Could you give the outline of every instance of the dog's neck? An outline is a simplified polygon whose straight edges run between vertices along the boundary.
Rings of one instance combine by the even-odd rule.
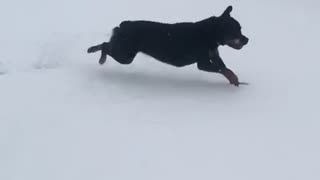
[[[214,16],[211,17],[194,23],[198,25],[198,27],[202,29],[201,31],[207,34],[211,41],[215,41],[216,43],[212,45],[217,47],[224,44],[222,44],[220,41],[220,40],[222,36],[220,35],[218,23],[219,22],[219,18]]]

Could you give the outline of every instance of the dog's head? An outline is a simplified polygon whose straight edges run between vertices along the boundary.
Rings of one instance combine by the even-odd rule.
[[[238,50],[240,49],[247,44],[248,44],[249,40],[246,36],[243,35],[241,31],[241,27],[238,21],[233,18],[230,14],[232,11],[232,6],[229,6],[224,12],[218,19],[218,27],[220,36],[218,42],[222,45],[227,45],[233,48]]]

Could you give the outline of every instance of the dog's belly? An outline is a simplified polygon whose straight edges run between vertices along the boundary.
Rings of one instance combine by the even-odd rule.
[[[191,52],[171,52],[175,50],[174,49],[170,49],[170,50],[166,48],[162,48],[157,49],[153,49],[143,50],[141,52],[150,56],[160,61],[161,62],[172,65],[177,67],[181,67],[193,64],[198,60],[196,55],[190,51]]]
[[[171,65],[178,67],[181,67],[190,65],[195,63],[197,61],[194,59],[189,57],[177,58],[160,58],[162,59],[154,57],[155,58],[161,62]]]

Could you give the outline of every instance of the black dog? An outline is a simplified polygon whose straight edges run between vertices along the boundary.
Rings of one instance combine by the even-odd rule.
[[[194,23],[184,23],[168,24],[146,21],[125,21],[121,23],[119,27],[114,28],[110,42],[106,42],[88,49],[88,54],[102,50],[101,58],[98,63],[105,64],[107,54],[121,64],[130,64],[134,59],[138,52],[142,52],[151,56],[160,61],[177,67],[181,67],[197,63],[198,69],[209,72],[214,72],[223,74],[233,85],[239,86],[238,77],[229,69],[226,66],[219,55],[218,46],[223,45],[227,45],[235,49],[240,49],[248,43],[249,39],[242,34],[240,25],[230,14],[233,6],[229,6],[220,17],[213,17]]]

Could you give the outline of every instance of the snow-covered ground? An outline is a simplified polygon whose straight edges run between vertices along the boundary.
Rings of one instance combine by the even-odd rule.
[[[319,112],[320,88],[319,82],[320,2],[313,0],[254,1],[170,0],[153,1],[145,0],[68,0],[34,0],[24,1],[12,0],[1,3],[0,10],[0,161],[0,180],[85,180],[89,179],[126,180],[210,180],[320,180],[320,116]],[[250,39],[249,45],[239,52],[226,47],[220,47],[222,56],[227,65],[237,73],[240,79],[252,85],[238,88],[228,85],[225,79],[218,75],[198,71],[195,66],[179,69],[162,64],[144,55],[139,55],[131,66],[120,66],[109,57],[105,66],[98,66],[99,55],[86,55],[86,48],[108,39],[112,28],[123,20],[145,19],[165,22],[194,21],[220,14],[231,3],[234,7],[232,14],[243,25],[243,31]]]

